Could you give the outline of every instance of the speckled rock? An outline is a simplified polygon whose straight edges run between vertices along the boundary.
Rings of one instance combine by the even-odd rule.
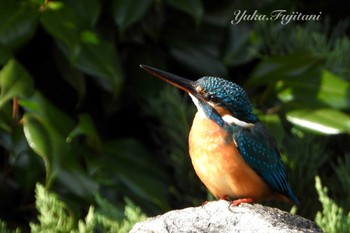
[[[265,206],[258,204],[242,204],[238,206],[233,206],[227,201],[221,200],[207,203],[203,206],[178,210],[174,210],[158,216],[149,218],[146,221],[135,224],[130,233],[182,233],[186,232],[197,233],[201,232],[210,233],[247,232],[290,233],[302,232],[305,233],[318,233],[323,231],[313,222],[301,217],[278,209]]]

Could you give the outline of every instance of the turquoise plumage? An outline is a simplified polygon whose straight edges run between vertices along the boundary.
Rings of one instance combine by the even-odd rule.
[[[233,140],[234,140],[240,153],[249,166],[255,170],[273,190],[281,193],[290,199],[298,205],[301,204],[292,191],[287,179],[285,168],[275,141],[270,133],[261,122],[256,122],[253,127],[247,128],[232,126],[228,126],[226,130],[232,133]]]

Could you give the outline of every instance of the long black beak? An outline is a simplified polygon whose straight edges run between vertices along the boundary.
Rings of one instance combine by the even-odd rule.
[[[140,65],[140,67],[159,78],[166,82],[183,90],[196,96],[198,94],[195,88],[195,84],[194,81],[186,79],[181,77],[164,71],[148,66],[144,65]]]

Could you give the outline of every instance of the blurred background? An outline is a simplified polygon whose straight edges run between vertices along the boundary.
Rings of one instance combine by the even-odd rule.
[[[187,137],[196,108],[186,94],[166,84],[139,68],[139,64],[146,64],[194,80],[206,75],[224,77],[244,87],[253,103],[255,112],[271,131],[279,143],[292,187],[301,202],[299,207],[278,203],[265,203],[302,216],[314,221],[326,232],[349,232],[350,225],[350,59],[349,18],[350,4],[346,1],[239,0],[235,1],[217,1],[199,0],[187,1],[165,0],[73,0],[55,1],[33,0],[0,0],[0,232],[128,232],[135,222],[174,209],[200,205],[207,200],[213,199],[194,173],[188,154]],[[279,19],[267,20],[247,19],[235,24],[237,10],[269,16],[274,10],[285,10],[286,16],[299,14],[319,16],[317,20],[294,20],[284,23]]]

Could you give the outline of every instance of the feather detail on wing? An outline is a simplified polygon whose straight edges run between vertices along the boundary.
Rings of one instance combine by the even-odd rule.
[[[248,165],[258,173],[272,189],[279,192],[299,205],[299,202],[293,193],[287,179],[285,168],[275,141],[270,133],[267,129],[261,122],[257,122],[253,127],[247,128],[231,125],[227,126],[227,130],[232,133],[232,138],[235,142],[241,155]]]

